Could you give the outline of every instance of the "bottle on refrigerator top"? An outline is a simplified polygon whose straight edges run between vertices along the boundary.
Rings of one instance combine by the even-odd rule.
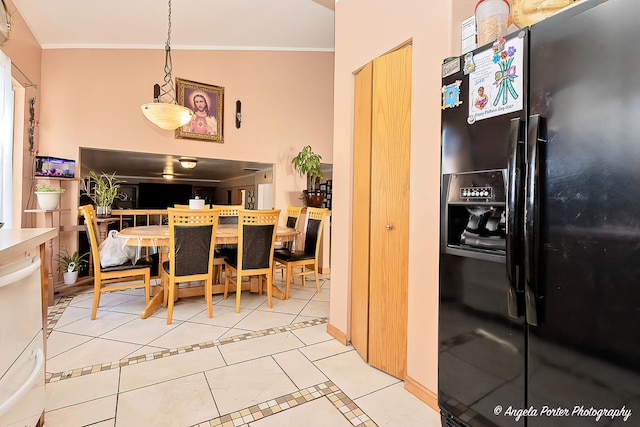
[[[478,46],[491,42],[500,37],[506,35],[507,29],[509,24],[510,6],[508,0],[481,0],[476,4],[475,14],[477,30],[477,42]]]

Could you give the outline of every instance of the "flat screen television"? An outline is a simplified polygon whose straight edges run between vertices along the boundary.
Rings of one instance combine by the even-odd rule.
[[[138,186],[138,209],[164,209],[168,207],[173,207],[174,204],[188,204],[191,197],[192,199],[192,185],[182,184],[169,184],[147,183],[140,183]]]
[[[76,162],[73,160],[59,158],[46,156],[36,156],[35,169],[35,176],[50,177],[74,178],[76,170]]]

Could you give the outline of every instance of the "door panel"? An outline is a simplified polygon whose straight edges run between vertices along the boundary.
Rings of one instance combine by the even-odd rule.
[[[412,47],[408,46],[374,60],[373,75],[371,169],[370,275],[369,320],[369,364],[400,378],[404,378],[406,369],[407,320],[408,248],[410,130],[411,124],[411,81]]]
[[[371,158],[371,122],[372,78],[373,64],[369,63],[355,76],[354,115],[354,172],[354,177],[352,239],[351,310],[351,343],[364,360],[368,360],[369,288],[369,253]]]
[[[640,183],[640,146],[638,142],[640,127],[639,79],[636,70],[640,69],[640,46],[636,36],[640,10],[636,1],[621,0],[601,3],[585,11],[592,1],[572,9],[574,16],[559,14],[531,27],[531,57],[545,59],[531,62],[531,114],[538,114],[545,119],[546,140],[541,160],[539,293],[544,296],[543,321],[530,329],[529,350],[529,403],[535,406],[545,405],[620,408],[624,405],[635,417],[640,411],[640,294],[638,288],[640,246],[640,203],[636,193]],[[561,419],[529,420],[529,426],[565,425]],[[596,420],[576,419],[573,425],[596,425]],[[552,393],[548,384],[552,384],[563,393]],[[623,423],[618,418],[610,424]],[[550,70],[544,63],[555,65]]]

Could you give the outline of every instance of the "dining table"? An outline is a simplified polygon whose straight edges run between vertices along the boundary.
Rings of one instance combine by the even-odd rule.
[[[140,248],[156,248],[160,255],[159,274],[162,270],[162,262],[166,260],[169,243],[169,225],[152,225],[148,226],[139,226],[124,228],[117,234],[125,246]],[[228,245],[237,244],[238,238],[238,224],[219,224],[217,229],[215,245]],[[141,318],[148,318],[163,302],[163,283],[158,286],[153,286],[153,296],[141,314]],[[279,225],[276,231],[276,242],[292,242],[299,233],[296,229]],[[178,288],[177,297],[188,297],[198,295],[204,295],[204,286]],[[249,290],[253,292],[259,292],[263,282],[253,276],[250,281],[242,286],[242,290]],[[284,300],[286,295],[277,287],[273,286],[273,297]],[[213,293],[224,293],[224,284],[213,284]]]

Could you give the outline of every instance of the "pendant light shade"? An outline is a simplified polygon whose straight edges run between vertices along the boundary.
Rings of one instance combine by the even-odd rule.
[[[152,102],[154,103],[143,104],[141,107],[143,113],[147,119],[162,129],[167,130],[174,130],[188,123],[193,113],[190,109],[177,104],[160,102]]]
[[[174,130],[188,123],[194,113],[190,109],[177,104],[175,100],[175,92],[174,85],[171,73],[172,69],[171,51],[170,46],[171,24],[171,0],[169,0],[168,27],[168,32],[167,41],[165,47],[165,64],[164,68],[165,74],[163,85],[154,84],[154,102],[141,105],[142,112],[147,119],[162,129],[167,130]]]
[[[198,160],[194,158],[188,157],[182,157],[178,159],[181,166],[187,169],[192,169],[196,167],[197,165]]]

